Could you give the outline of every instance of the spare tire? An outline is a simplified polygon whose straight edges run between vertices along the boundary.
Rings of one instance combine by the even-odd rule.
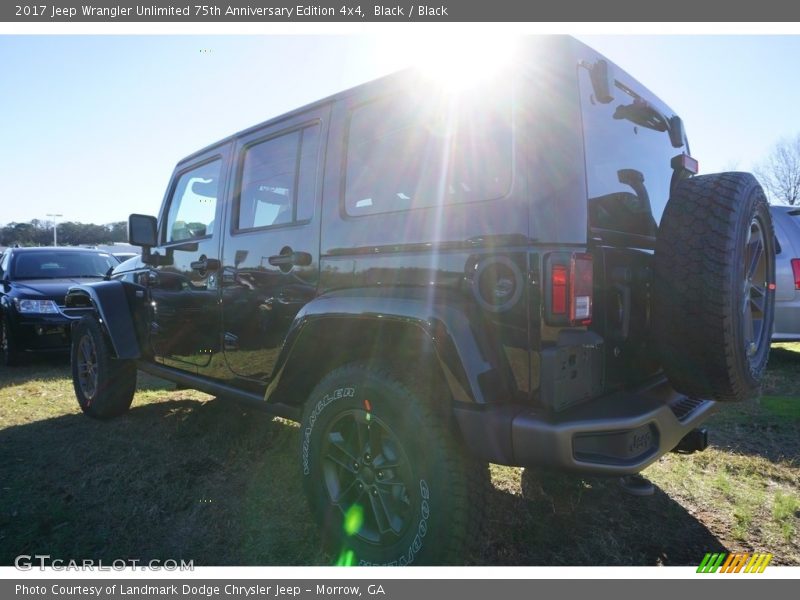
[[[768,358],[774,316],[775,246],[773,227],[767,201],[759,182],[749,173],[730,172],[696,177],[680,181],[676,186],[664,212],[657,236],[655,255],[652,321],[655,341],[663,368],[673,387],[688,396],[723,401],[740,401],[757,396]]]

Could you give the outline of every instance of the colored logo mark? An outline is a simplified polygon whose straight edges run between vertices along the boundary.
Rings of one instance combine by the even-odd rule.
[[[753,553],[752,555],[748,553],[706,553],[702,561],[697,569],[697,573],[715,573],[718,571],[721,573],[763,573],[774,555],[767,553]]]

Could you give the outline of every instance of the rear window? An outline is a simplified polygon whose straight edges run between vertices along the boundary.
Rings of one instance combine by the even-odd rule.
[[[112,256],[106,253],[59,251],[48,251],[24,252],[15,256],[11,274],[11,278],[16,280],[27,279],[91,278],[96,277],[103,277],[109,269],[117,265],[118,261]]]
[[[249,145],[244,152],[238,193],[235,203],[235,230],[239,231],[291,224],[297,222],[307,221],[313,216],[319,137],[319,124],[311,126]]]
[[[800,208],[786,210],[781,207],[772,207],[772,213],[774,226],[776,234],[776,254],[780,254],[783,251],[782,244],[787,247],[787,251],[792,252],[796,252],[800,251]],[[782,213],[786,215],[784,219]]]
[[[512,174],[512,139],[511,94],[505,91],[497,93],[476,94],[471,98],[418,102],[405,95],[374,101],[357,107],[350,115],[345,173],[345,209],[347,214],[356,216],[499,198],[509,194]]]
[[[654,237],[669,196],[672,175],[671,158],[683,151],[672,147],[668,133],[658,130],[659,123],[640,118],[641,124],[630,119],[634,98],[620,89],[614,89],[615,97],[608,105],[595,101],[588,69],[578,68],[583,120],[588,196],[589,227]],[[633,88],[635,82],[624,82]],[[638,90],[643,96],[646,90]]]

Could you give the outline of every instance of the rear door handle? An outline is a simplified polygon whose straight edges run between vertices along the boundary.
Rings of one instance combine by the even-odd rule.
[[[289,248],[288,253],[285,249],[281,254],[270,256],[268,259],[269,264],[273,266],[283,267],[300,266],[309,266],[312,262],[312,257],[309,253],[300,251],[293,251]]]

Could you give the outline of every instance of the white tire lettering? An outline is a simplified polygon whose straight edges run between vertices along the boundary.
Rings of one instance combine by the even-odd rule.
[[[308,422],[308,426],[303,432],[302,455],[303,470],[304,476],[310,475],[310,460],[309,453],[310,441],[314,425],[321,412],[332,402],[343,397],[347,398],[355,396],[355,387],[345,387],[334,390],[331,394],[327,394],[317,403],[309,416]]]

